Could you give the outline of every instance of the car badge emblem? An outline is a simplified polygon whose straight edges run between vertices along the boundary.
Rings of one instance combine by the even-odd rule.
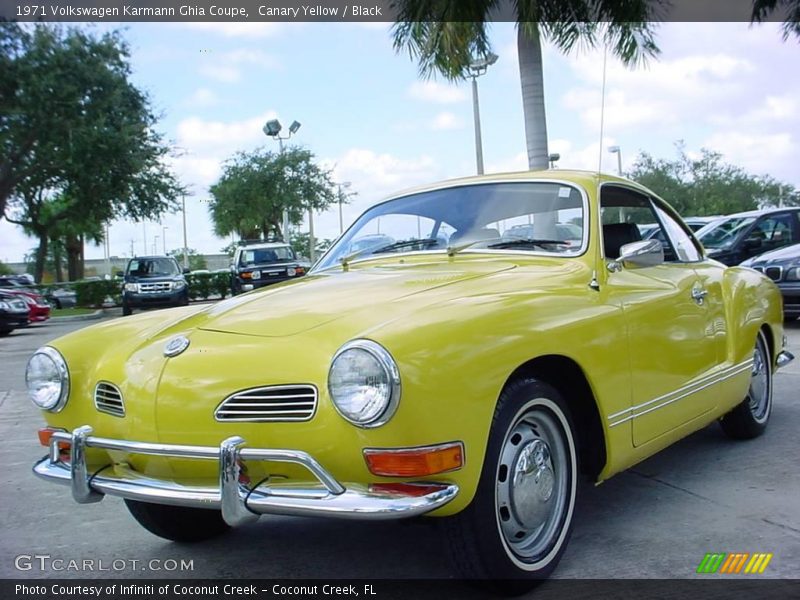
[[[190,343],[189,339],[184,336],[176,336],[168,341],[164,348],[163,354],[168,357],[174,357],[186,350]]]

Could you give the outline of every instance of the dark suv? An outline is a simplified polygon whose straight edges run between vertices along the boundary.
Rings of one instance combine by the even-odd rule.
[[[300,263],[289,245],[281,242],[257,242],[240,245],[236,250],[231,268],[231,290],[234,295],[275,283],[303,276],[306,271],[305,266]]]
[[[774,208],[757,211],[744,212],[726,216],[712,222],[697,231],[695,235],[707,250],[708,256],[730,266],[738,265],[745,260],[758,255],[800,242],[800,208]]]
[[[124,279],[122,298],[123,315],[130,315],[134,308],[143,308],[184,306],[188,305],[188,286],[184,275],[189,269],[181,269],[174,257],[162,256],[146,256],[131,258],[124,273],[119,273]]]

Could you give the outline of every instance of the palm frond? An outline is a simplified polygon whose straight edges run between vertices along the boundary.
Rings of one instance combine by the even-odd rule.
[[[785,42],[793,35],[800,41],[800,0],[754,0],[753,5],[753,11],[751,17],[751,22],[756,23],[760,23],[775,15],[776,11],[782,10],[783,14],[778,16],[784,20],[782,28],[783,33],[782,36]]]

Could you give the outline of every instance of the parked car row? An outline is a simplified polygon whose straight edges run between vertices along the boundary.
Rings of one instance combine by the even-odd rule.
[[[44,297],[28,285],[28,281],[20,276],[1,276],[0,281],[0,289],[3,293],[2,303],[6,306],[3,310],[5,316],[0,321],[0,335],[6,335],[15,329],[26,326],[30,323],[39,323],[50,319],[50,305]],[[18,308],[20,304],[25,307],[26,316],[24,324],[20,318]],[[11,303],[10,298],[17,301]]]

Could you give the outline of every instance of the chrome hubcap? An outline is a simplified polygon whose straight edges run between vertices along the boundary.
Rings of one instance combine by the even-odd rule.
[[[753,417],[758,420],[763,419],[768,411],[770,394],[769,369],[763,349],[763,345],[759,343],[756,348],[753,355],[753,364],[751,374],[751,379],[748,397],[748,403]]]
[[[507,545],[518,558],[529,562],[547,553],[559,533],[563,514],[566,508],[570,481],[569,465],[570,458],[564,439],[560,423],[547,411],[535,410],[521,416],[508,432],[502,448],[496,483],[496,504],[501,532]]]

